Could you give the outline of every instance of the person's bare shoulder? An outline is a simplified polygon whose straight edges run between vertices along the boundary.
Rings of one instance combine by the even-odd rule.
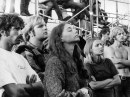
[[[104,46],[104,57],[107,58],[108,58],[114,55],[114,48],[111,46],[107,47],[109,46]]]
[[[123,47],[127,50],[128,54],[128,60],[130,60],[130,47],[126,46]]]

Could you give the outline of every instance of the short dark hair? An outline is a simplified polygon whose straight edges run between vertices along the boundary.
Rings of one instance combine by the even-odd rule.
[[[99,36],[101,39],[103,34],[104,35],[108,32],[110,32],[110,30],[107,26],[106,28],[103,28],[99,34]]]
[[[20,28],[21,30],[24,26],[24,22],[22,18],[15,14],[4,14],[0,16],[0,30],[8,31],[12,28],[10,27],[14,27],[19,30]]]

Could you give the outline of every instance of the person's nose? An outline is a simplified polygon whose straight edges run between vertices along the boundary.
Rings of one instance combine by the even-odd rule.
[[[103,48],[103,45],[101,44],[100,43],[99,48]]]
[[[121,34],[122,37],[124,37],[124,34]]]
[[[47,30],[47,26],[45,24],[43,27],[44,30]]]

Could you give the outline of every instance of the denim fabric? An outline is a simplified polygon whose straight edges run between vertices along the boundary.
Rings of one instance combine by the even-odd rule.
[[[116,87],[116,97],[130,97],[130,77],[126,77],[126,78],[121,79],[121,84]]]
[[[93,92],[93,97],[114,97],[114,89],[112,88],[110,89],[101,89]]]

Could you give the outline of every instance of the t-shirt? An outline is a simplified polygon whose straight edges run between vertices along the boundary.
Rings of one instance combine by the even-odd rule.
[[[92,63],[87,63],[86,66],[90,74],[91,77],[93,75],[97,81],[101,81],[109,78],[114,78],[112,77],[118,74],[118,72],[115,66],[110,59],[106,58],[105,60],[104,58],[100,64]]]
[[[2,97],[2,93],[4,92],[3,86],[7,84],[13,83],[18,84],[26,84],[26,79],[27,75],[32,76],[30,75],[35,74],[37,77],[37,82],[41,80],[40,79],[36,73],[31,67],[28,63],[26,59],[21,55],[14,52],[10,52],[0,48],[0,97]]]

